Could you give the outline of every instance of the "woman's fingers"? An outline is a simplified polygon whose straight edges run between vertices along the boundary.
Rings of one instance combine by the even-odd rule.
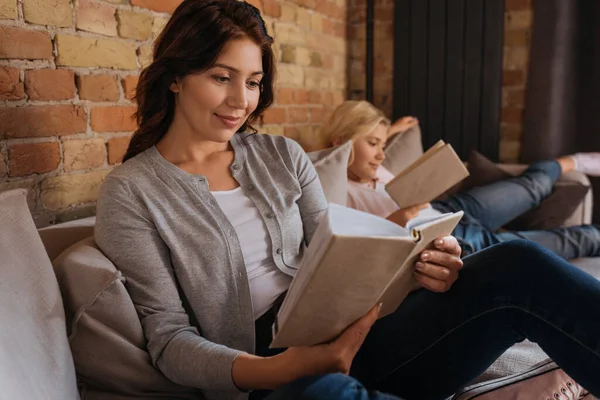
[[[455,271],[459,271],[463,266],[463,262],[458,255],[454,255],[449,253],[437,250],[426,250],[421,253],[420,257],[420,261],[424,263],[435,264],[442,267]]]
[[[461,256],[462,250],[459,244],[457,239],[453,236],[447,236],[445,237],[439,238],[434,241],[435,248],[441,251],[458,256]]]
[[[443,280],[436,279],[430,276],[424,274],[416,270],[414,273],[415,278],[421,285],[424,288],[434,292],[444,292],[450,289],[454,281],[450,282]]]

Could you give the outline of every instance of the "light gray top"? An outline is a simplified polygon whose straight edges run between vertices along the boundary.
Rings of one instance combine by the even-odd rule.
[[[232,362],[242,352],[254,353],[254,320],[248,280],[240,245],[235,231],[211,194],[205,176],[189,174],[163,158],[156,148],[152,147],[116,168],[109,174],[101,188],[98,201],[95,239],[99,247],[125,276],[127,288],[139,315],[148,343],[148,348],[154,364],[171,380],[182,385],[200,388],[207,399],[245,399],[248,395],[235,388],[231,376]],[[278,268],[287,274],[294,275],[301,261],[304,250],[315,230],[319,219],[327,207],[327,202],[316,173],[308,157],[297,143],[282,136],[237,134],[230,140],[236,156],[230,168],[233,176],[256,205],[266,225],[272,243],[273,257]]]

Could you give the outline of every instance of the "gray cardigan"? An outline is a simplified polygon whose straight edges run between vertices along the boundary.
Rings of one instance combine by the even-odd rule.
[[[148,348],[154,364],[171,380],[182,385],[200,388],[207,399],[245,399],[248,395],[236,389],[231,378],[232,363],[241,352],[254,353],[254,320],[248,280],[240,245],[235,231],[211,195],[205,177],[187,173],[164,159],[156,148],[152,147],[113,170],[102,185],[98,200],[95,239],[99,247],[125,276],[127,288],[139,315],[148,343]],[[281,136],[237,134],[230,140],[236,156],[230,168],[233,176],[256,205],[265,222],[272,243],[273,257],[278,268],[285,273],[293,276],[298,268],[306,245],[327,205],[318,177],[309,159],[297,143]]]

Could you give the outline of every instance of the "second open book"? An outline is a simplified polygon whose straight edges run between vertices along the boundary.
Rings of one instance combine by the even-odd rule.
[[[430,247],[435,239],[450,234],[462,216],[462,212],[411,220],[406,229],[383,218],[341,206],[331,204],[312,238],[304,259],[279,311],[273,329],[272,348],[311,345],[327,342],[333,339],[352,323],[364,315],[376,304],[383,303],[380,318],[396,309],[416,284],[412,274],[415,261],[423,250]]]

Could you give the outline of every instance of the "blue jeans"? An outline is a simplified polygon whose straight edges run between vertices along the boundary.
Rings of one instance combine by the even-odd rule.
[[[550,194],[555,183],[561,175],[562,171],[559,163],[555,161],[546,161],[532,164],[522,175],[488,185],[474,188],[468,191],[455,195],[444,201],[437,201],[432,203],[433,208],[443,212],[464,210],[465,215],[452,234],[458,239],[463,249],[463,255],[468,255],[495,244],[517,239],[527,239],[540,244],[568,260],[580,257],[600,255],[600,230],[592,225],[588,225],[539,231],[495,232],[501,227],[525,212],[535,207]]]
[[[377,321],[372,328],[352,365],[351,376],[365,386],[358,385],[353,379],[334,375],[308,378],[277,390],[267,400],[344,399],[391,399],[384,394],[368,392],[366,388],[392,394],[407,399],[444,399],[470,383],[483,372],[510,346],[527,338],[536,343],[574,379],[596,396],[600,395],[600,282],[539,245],[529,241],[515,240],[490,247],[465,258],[463,270],[453,287],[447,293],[436,293],[422,289],[411,293],[395,312]],[[330,383],[332,390],[330,397],[321,397],[313,389],[326,390]]]

